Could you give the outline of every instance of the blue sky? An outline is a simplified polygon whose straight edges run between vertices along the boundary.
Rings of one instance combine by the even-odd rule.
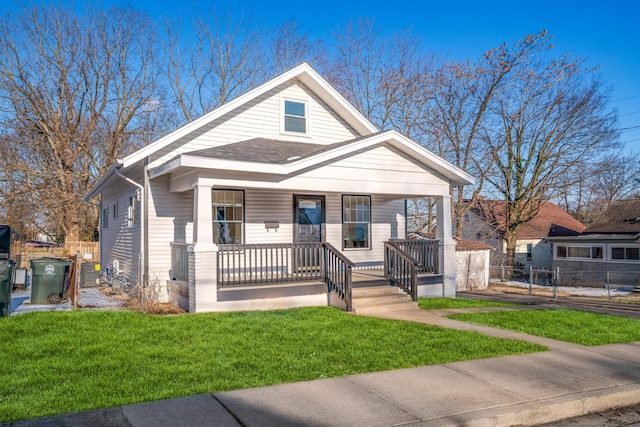
[[[618,109],[620,118],[619,129],[634,128],[622,131],[621,138],[631,150],[640,152],[640,3],[636,0],[596,0],[482,1],[414,1],[397,2],[376,0],[326,0],[322,2],[235,0],[208,1],[200,0],[101,0],[103,5],[117,4],[128,5],[144,10],[155,18],[188,17],[196,11],[230,12],[235,16],[251,16],[253,22],[266,26],[276,26],[285,21],[295,21],[313,38],[327,38],[347,21],[361,17],[373,18],[383,32],[390,33],[408,28],[422,39],[427,49],[456,60],[475,59],[485,51],[506,42],[512,43],[525,36],[546,29],[555,37],[554,43],[558,52],[571,52],[574,56],[585,57],[589,66],[601,66],[600,72],[604,80],[613,87],[611,106]]]

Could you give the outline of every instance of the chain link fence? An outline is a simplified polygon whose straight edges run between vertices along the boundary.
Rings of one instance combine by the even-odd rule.
[[[126,273],[109,268],[103,268],[99,262],[88,261],[78,256],[76,260],[75,276],[72,284],[70,285],[73,289],[68,293],[73,296],[73,308],[84,309],[98,308],[103,309],[114,309],[128,307],[140,302],[142,295],[140,291],[141,287],[140,262],[138,258],[132,265],[131,273]]]
[[[554,270],[514,268],[510,266],[495,265],[491,267],[491,280],[495,286],[506,285],[513,288],[519,288],[531,295],[554,296],[577,296],[612,297],[640,297],[640,272],[626,271],[564,271],[558,268]]]

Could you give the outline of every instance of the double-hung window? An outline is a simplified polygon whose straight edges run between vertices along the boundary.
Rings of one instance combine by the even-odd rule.
[[[129,228],[138,227],[140,220],[140,199],[137,192],[135,194],[129,197],[128,211],[127,220]]]
[[[242,244],[244,241],[244,208],[243,204],[244,194],[242,191],[228,190],[212,190],[213,228],[213,240],[215,244]]]
[[[307,128],[308,124],[307,122],[308,117],[307,104],[303,102],[288,100],[284,100],[284,121],[283,128],[285,132],[292,132],[305,134],[308,132]]]
[[[343,195],[343,249],[371,248],[370,232],[371,204],[371,196]]]

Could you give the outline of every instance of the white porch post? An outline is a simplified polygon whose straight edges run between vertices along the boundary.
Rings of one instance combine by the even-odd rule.
[[[189,267],[189,312],[196,312],[208,311],[207,309],[215,306],[217,302],[216,264],[217,260],[216,246],[213,242],[212,190],[212,184],[199,181],[194,185],[193,220],[193,244],[188,247]]]
[[[439,241],[439,257],[440,273],[442,274],[443,286],[442,296],[447,297],[455,297],[456,293],[456,268],[455,249],[456,243],[452,236],[451,196],[448,195],[436,198],[436,237]]]

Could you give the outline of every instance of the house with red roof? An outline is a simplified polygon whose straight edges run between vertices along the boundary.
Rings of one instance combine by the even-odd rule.
[[[553,256],[552,245],[549,238],[559,236],[577,236],[587,227],[552,202],[546,202],[541,205],[540,210],[534,218],[521,226],[517,234],[516,263],[527,270],[530,266],[536,269],[551,269]],[[503,260],[506,253],[506,244],[504,240],[505,224],[505,202],[498,200],[478,200],[465,215],[462,237],[466,239],[473,240],[485,243],[493,247],[492,264],[500,264]]]

